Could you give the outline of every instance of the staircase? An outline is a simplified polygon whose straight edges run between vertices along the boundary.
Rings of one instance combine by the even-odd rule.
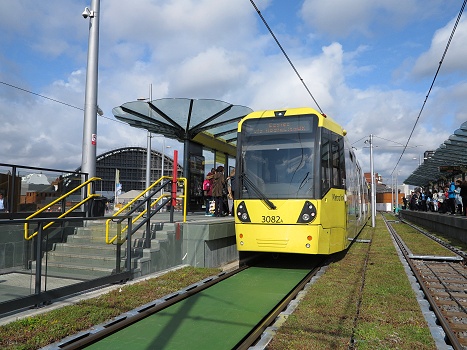
[[[68,236],[65,243],[55,243],[53,249],[47,252],[43,258],[43,272],[50,276],[86,280],[107,276],[115,272],[116,268],[116,245],[105,243],[105,228],[101,220],[96,224],[92,224],[87,227],[76,227],[74,234]],[[169,254],[173,255],[172,245],[174,233],[174,224],[151,224],[152,235],[151,248],[143,248],[145,238],[145,230],[141,229],[132,236],[131,266],[135,277],[162,270],[174,266],[174,258],[169,258]],[[121,246],[121,254],[120,269],[125,269],[127,242]]]

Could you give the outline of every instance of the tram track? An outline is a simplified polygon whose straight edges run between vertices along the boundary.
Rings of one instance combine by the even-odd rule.
[[[391,223],[382,215],[388,229],[415,277],[439,324],[442,328],[445,334],[445,339],[446,343],[456,350],[461,349],[467,349],[467,268],[465,267],[463,259],[453,259],[449,257],[417,256],[413,256],[410,251],[396,231]],[[423,234],[441,244],[440,240],[411,225]],[[443,242],[443,246],[458,254],[458,249]],[[462,258],[466,255],[462,253]]]
[[[125,348],[129,346],[133,349],[153,347],[167,349],[188,348],[192,349],[223,348],[246,349],[257,342],[264,330],[268,327],[296,296],[319,270],[325,259],[315,260],[313,266],[306,269],[295,266],[282,268],[266,265],[246,267],[217,276],[202,282],[200,286],[191,286],[183,290],[124,314],[108,322],[44,348],[45,349],[90,349]]]

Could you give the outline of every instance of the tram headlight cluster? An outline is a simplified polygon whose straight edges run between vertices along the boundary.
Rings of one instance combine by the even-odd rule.
[[[239,220],[243,222],[251,222],[248,212],[245,205],[244,201],[243,201],[237,206],[236,213],[236,214]]]
[[[309,201],[305,201],[305,203],[300,214],[298,218],[297,223],[308,223],[313,221],[316,217],[316,207]]]

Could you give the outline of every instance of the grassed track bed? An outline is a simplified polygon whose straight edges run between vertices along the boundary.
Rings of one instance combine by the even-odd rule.
[[[0,326],[0,349],[31,350],[40,348],[82,331],[147,303],[167,295],[210,276],[220,273],[218,269],[211,269],[187,267],[185,268],[171,271],[156,278],[149,279],[133,284],[125,285],[99,297],[84,300],[72,305],[67,305],[57,309],[37,315],[18,320],[5,325]]]
[[[366,226],[359,239],[371,239],[371,243],[354,243],[346,254],[340,254],[339,259],[331,264],[324,275],[311,287],[298,307],[278,331],[268,348],[272,350],[283,349],[347,349],[351,348],[366,349],[436,349],[436,347],[408,279],[389,234],[382,219],[378,216],[376,222],[376,227]]]
[[[257,325],[307,274],[310,270],[304,269],[288,269],[257,267],[251,267],[215,285],[115,333],[88,347],[90,349],[231,349],[245,337],[253,327]]]
[[[269,345],[268,349],[348,349],[353,346],[359,349],[432,349],[436,348],[388,232],[378,216],[376,228],[366,227],[358,239],[372,239],[372,243],[354,243],[346,254],[339,254],[337,261],[331,264],[325,274],[313,284],[297,309],[288,319]],[[170,274],[168,278],[161,277],[131,288],[123,287],[122,292],[116,291],[107,296],[100,297],[97,303],[88,301],[46,314],[18,321],[12,324],[0,327],[0,349],[35,349],[91,326],[157,298],[179,289],[203,278],[201,273],[194,273],[200,270],[190,268],[185,272]],[[253,287],[245,285],[244,292]],[[150,290],[158,293],[148,296]],[[149,291],[142,288],[150,284]],[[362,267],[367,260],[366,270]],[[236,294],[234,298],[244,298]]]
[[[403,241],[407,247],[413,255],[422,256],[437,256],[452,257],[456,256],[456,254],[422,233],[418,231],[414,228],[408,225],[401,222],[393,222],[392,226]]]

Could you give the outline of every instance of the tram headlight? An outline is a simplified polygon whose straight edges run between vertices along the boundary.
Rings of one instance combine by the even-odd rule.
[[[248,212],[245,204],[243,200],[242,202],[240,202],[236,209],[236,214],[239,220],[243,222],[251,222]]]
[[[316,217],[316,207],[309,201],[305,201],[304,205],[300,214],[298,218],[297,223],[308,223],[313,221]]]

